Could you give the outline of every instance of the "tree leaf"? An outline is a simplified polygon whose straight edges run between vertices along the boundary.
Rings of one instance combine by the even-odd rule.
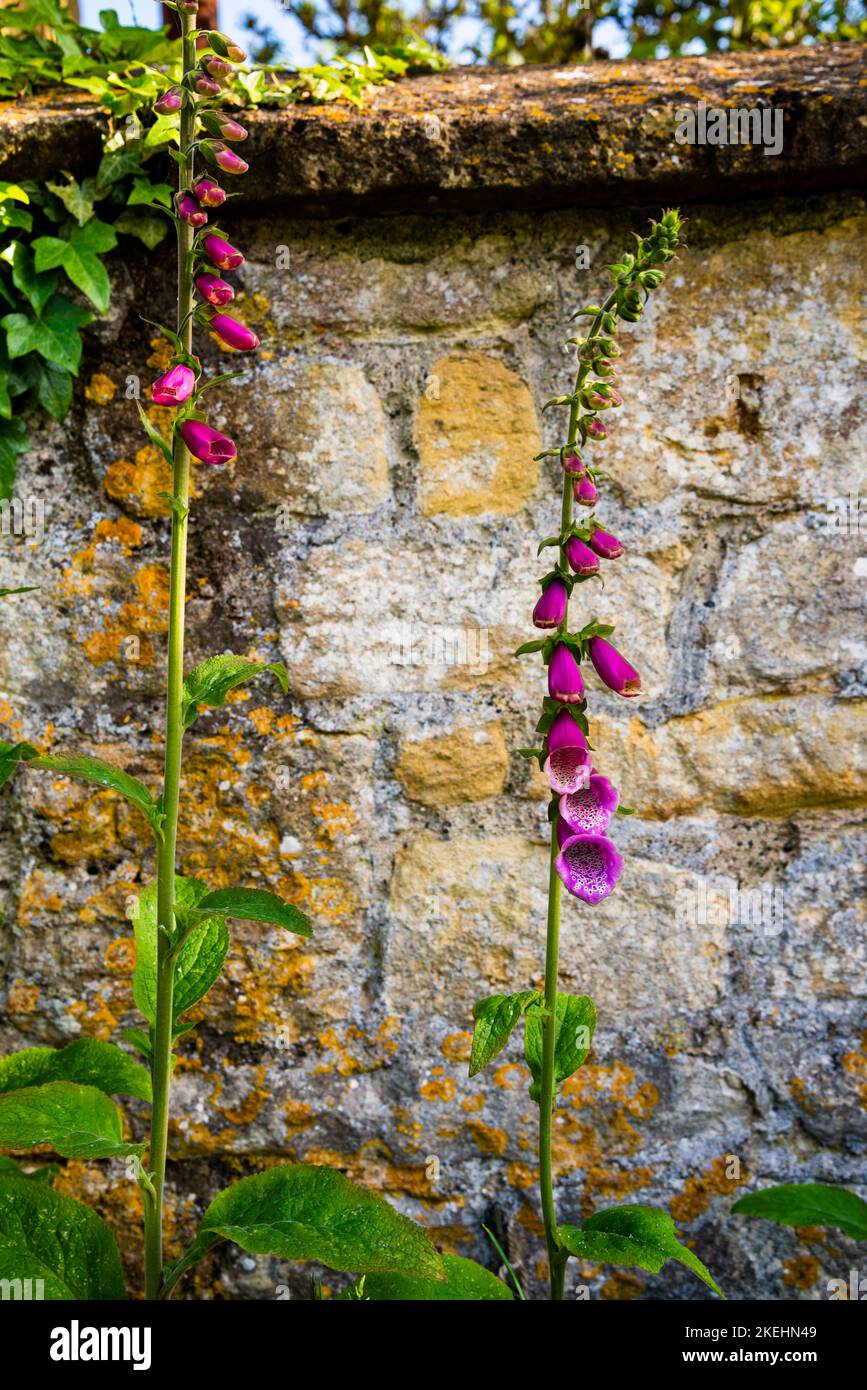
[[[818,1183],[778,1185],[744,1195],[731,1207],[732,1213],[754,1216],[797,1227],[828,1226],[834,1227],[856,1240],[867,1240],[867,1202],[846,1188]]]
[[[574,996],[558,992],[556,1009],[555,1070],[555,1087],[567,1079],[582,1065],[589,1051],[596,1024],[596,1012],[594,1002],[587,996]],[[542,1061],[544,1006],[532,1005],[527,1012],[524,1037],[525,1057],[533,1077],[530,1092],[531,1099],[539,1101]]]
[[[313,935],[312,926],[304,913],[294,905],[284,901],[278,896],[268,891],[255,889],[231,888],[207,893],[197,904],[199,910],[211,909],[237,919],[275,923],[294,933],[308,937]]]
[[[467,1258],[446,1254],[441,1257],[446,1273],[446,1281],[412,1278],[396,1274],[375,1274],[365,1275],[338,1297],[341,1301],[357,1300],[368,1301],[513,1301],[513,1295],[504,1282],[484,1267]]]
[[[562,1226],[558,1231],[561,1242],[572,1255],[595,1262],[638,1267],[657,1274],[668,1259],[675,1259],[684,1265],[717,1294],[724,1296],[705,1266],[692,1251],[679,1243],[677,1230],[671,1216],[661,1209],[636,1205],[626,1205],[594,1213],[580,1227]]]
[[[42,1279],[42,1296],[47,1300],[85,1300],[118,1301],[126,1298],[119,1252],[112,1231],[98,1215],[82,1204],[55,1191],[48,1185],[19,1178],[0,1179],[0,1279]]]
[[[120,793],[154,825],[157,819],[156,807],[150,792],[139,780],[120,769],[88,755],[67,755],[23,756],[22,760],[30,767],[56,771]]]
[[[278,1166],[238,1181],[218,1195],[206,1210],[197,1236],[168,1276],[171,1283],[223,1238],[254,1254],[269,1254],[295,1261],[314,1261],[347,1273],[395,1273],[434,1281],[444,1277],[444,1265],[423,1228],[399,1213],[379,1196],[355,1184],[334,1169],[298,1164]]]
[[[0,1060],[0,1093],[43,1084],[54,1080],[64,1080],[95,1087],[108,1095],[120,1094],[151,1100],[151,1082],[149,1072],[120,1048],[106,1041],[87,1038],[74,1041],[62,1048],[31,1048],[8,1055]]]
[[[494,995],[478,1001],[473,1008],[475,1023],[469,1070],[469,1077],[476,1075],[503,1049],[520,1017],[530,1004],[539,1000],[541,996],[538,991],[526,991],[508,995]]]
[[[193,670],[184,682],[184,703],[182,709],[183,724],[185,729],[191,725],[197,716],[199,704],[214,707],[224,705],[228,692],[266,670],[278,679],[284,695],[288,690],[288,674],[282,662],[264,663],[252,661],[230,654],[222,654],[208,659]]]
[[[174,1007],[175,1018],[190,1008],[204,996],[219,976],[229,945],[228,929],[223,914],[213,913],[196,922],[179,953],[175,968]],[[152,1026],[156,1018],[156,983],[158,886],[155,880],[140,893],[132,912],[136,943],[136,962],[134,978],[134,998],[137,1006]],[[175,900],[177,914],[196,908],[200,900],[207,892],[207,886],[197,880],[175,875]]]
[[[120,1112],[110,1099],[99,1089],[66,1081],[55,1081],[42,1085],[13,1090],[0,1095],[0,1146],[15,1149],[26,1149],[48,1143],[61,1156],[73,1158],[92,1158],[140,1154],[146,1145],[124,1142],[122,1136],[122,1120]]]

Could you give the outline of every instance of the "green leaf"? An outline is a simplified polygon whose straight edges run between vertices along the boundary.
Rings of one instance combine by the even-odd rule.
[[[3,180],[0,180],[0,200],[12,199],[28,205],[31,199],[25,189],[20,185]]]
[[[16,1160],[4,1155],[0,1155],[0,1182],[10,1178],[44,1183],[50,1186],[60,1170],[59,1164],[47,1164],[38,1168],[25,1171]]]
[[[128,199],[128,206],[147,204],[154,202],[162,203],[166,208],[171,208],[173,197],[173,189],[168,183],[152,183],[147,177],[139,177],[134,179],[133,187]]]
[[[165,238],[171,223],[157,212],[127,208],[119,216],[113,224],[116,231],[128,235],[135,235],[151,251]]]
[[[151,1085],[149,1072],[121,1049],[108,1042],[89,1038],[77,1040],[60,1049],[46,1048],[29,1048],[0,1059],[0,1093],[40,1085],[57,1079],[95,1087],[107,1095],[120,1094],[151,1100]]]
[[[35,313],[40,314],[57,287],[58,279],[56,273],[38,274],[34,266],[34,259],[30,250],[24,243],[16,241],[10,244],[3,253],[2,258],[11,265],[13,284],[29,302]]]
[[[116,246],[116,235],[112,227],[95,217],[82,226],[73,228],[68,240],[54,237],[41,237],[34,240],[35,264],[37,272],[62,267],[71,281],[86,295],[101,313],[106,313],[110,302],[110,284],[107,272],[98,256]]]
[[[846,1188],[818,1183],[778,1185],[742,1196],[731,1208],[732,1213],[754,1216],[797,1227],[826,1226],[835,1227],[855,1240],[867,1240],[867,1202]]]
[[[88,755],[63,755],[29,756],[21,756],[27,766],[47,770],[53,770],[120,793],[154,825],[157,819],[156,807],[150,792],[140,781],[122,770]]]
[[[98,1215],[82,1204],[55,1191],[46,1184],[4,1176],[0,1182],[0,1279],[39,1279],[43,1281],[42,1296],[47,1300],[84,1300],[117,1301],[126,1298],[119,1252],[112,1231]]]
[[[0,499],[9,498],[15,481],[18,455],[28,450],[29,444],[25,421],[19,417],[7,420],[0,419]]]
[[[83,225],[93,216],[94,206],[93,194],[95,190],[95,181],[91,179],[85,181],[84,185],[79,184],[71,174],[65,174],[68,182],[64,184],[46,182],[45,186],[60,199],[66,209],[79,225]]]
[[[530,1004],[542,999],[538,991],[525,991],[509,995],[494,995],[478,1001],[473,1008],[475,1023],[469,1071],[470,1078],[477,1074],[503,1049],[520,1017]]]
[[[295,906],[268,891],[253,889],[232,888],[207,893],[197,904],[199,910],[213,909],[233,918],[277,924],[294,933],[308,937],[313,935],[312,927],[306,916]]]
[[[49,301],[40,317],[32,317],[19,313],[6,314],[0,322],[7,331],[7,347],[10,358],[22,356],[31,351],[39,352],[41,356],[77,375],[82,347],[78,330],[93,321],[93,315],[72,303],[61,294],[55,293]]]
[[[0,789],[11,778],[23,757],[37,752],[29,743],[21,742],[17,744],[0,743]],[[9,590],[10,594],[17,591]]]
[[[589,1051],[596,1024],[596,1012],[594,1002],[587,996],[574,996],[558,992],[556,1009],[555,1066],[555,1087],[567,1079],[582,1065]],[[530,1095],[533,1100],[539,1100],[542,1064],[544,1004],[537,1004],[530,1007],[527,1012],[524,1037],[525,1057],[533,1076]]]
[[[73,379],[67,370],[44,360],[33,352],[22,360],[19,377],[26,388],[32,391],[40,405],[56,420],[63,421],[71,404]]]
[[[54,1081],[46,1084],[13,1090],[0,1095],[0,1146],[15,1149],[26,1149],[47,1143],[61,1156],[73,1158],[92,1158],[140,1154],[146,1145],[123,1142],[121,1113],[101,1089],[65,1081]]]
[[[228,949],[229,940],[225,917],[215,912],[194,923],[179,952],[175,968],[174,1009],[175,1019],[204,997],[219,975]],[[157,909],[158,898],[157,883],[153,881],[139,895],[132,913],[136,944],[136,962],[134,978],[134,997],[136,1004],[151,1025],[155,1023],[156,1009]],[[194,909],[207,892],[207,886],[197,880],[175,875],[176,913],[180,916],[185,910]]]
[[[411,1278],[397,1274],[374,1274],[366,1275],[338,1297],[340,1301],[358,1300],[377,1301],[513,1301],[513,1295],[509,1289],[498,1277],[482,1266],[467,1258],[451,1255],[443,1255],[442,1260],[446,1273],[445,1281]]]
[[[173,467],[174,461],[172,449],[170,445],[150,421],[140,401],[136,400],[136,404],[142,424],[151,443],[160,450],[168,463]]]
[[[561,1242],[572,1255],[595,1262],[638,1267],[657,1274],[668,1259],[675,1259],[689,1269],[720,1297],[725,1297],[704,1265],[692,1251],[679,1243],[677,1230],[671,1216],[661,1209],[636,1205],[627,1205],[596,1212],[579,1227],[561,1226],[558,1231]]]
[[[171,1283],[222,1239],[229,1239],[251,1254],[268,1254],[295,1261],[315,1261],[338,1271],[354,1273],[394,1273],[436,1281],[444,1276],[444,1265],[423,1228],[399,1213],[379,1196],[355,1184],[334,1169],[300,1164],[278,1166],[235,1182],[216,1197],[206,1211],[196,1238],[168,1276]]]
[[[32,592],[37,590],[39,586],[22,586],[15,588],[0,588],[0,598],[28,592]]]
[[[278,680],[284,695],[288,690],[288,676],[285,666],[280,662],[269,663],[255,662],[230,654],[222,654],[208,659],[193,670],[184,682],[183,701],[183,718],[184,728],[188,728],[196,719],[199,704],[213,707],[224,706],[228,692],[265,671],[272,673]]]

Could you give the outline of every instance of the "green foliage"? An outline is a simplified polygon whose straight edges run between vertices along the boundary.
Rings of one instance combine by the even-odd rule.
[[[509,995],[494,995],[481,1000],[474,1005],[473,1014],[475,1022],[469,1070],[470,1077],[479,1073],[504,1047],[521,1016],[530,1004],[542,999],[538,991],[526,991]]]
[[[0,1147],[25,1149],[48,1143],[60,1156],[72,1158],[95,1158],[141,1154],[144,1145],[123,1142],[121,1113],[104,1092],[96,1087],[58,1080],[41,1085],[25,1087],[0,1094]]]
[[[754,1216],[797,1227],[830,1226],[857,1240],[867,1240],[867,1203],[856,1194],[844,1188],[820,1183],[778,1185],[742,1196],[732,1207],[732,1213]]]
[[[446,1275],[445,1281],[411,1278],[397,1274],[377,1274],[365,1275],[340,1296],[340,1301],[513,1301],[513,1294],[499,1278],[484,1267],[467,1258],[443,1254],[442,1262]]]
[[[93,1300],[116,1301],[126,1298],[119,1254],[113,1233],[102,1219],[82,1204],[56,1192],[46,1183],[10,1176],[0,1168],[0,1279],[42,1279],[45,1300]]]
[[[206,885],[197,880],[175,875],[175,899],[177,924],[171,933],[176,949],[174,989],[174,1015],[176,1019],[202,999],[219,976],[228,950],[229,938],[225,916],[218,912],[201,915],[194,911],[208,890]],[[138,897],[132,913],[136,944],[136,963],[134,977],[134,1000],[152,1027],[156,1019],[157,978],[158,885],[155,880]],[[184,920],[187,913],[191,913],[191,921]]]
[[[22,750],[18,755],[18,760],[33,768],[58,772],[119,793],[144,815],[153,828],[159,825],[159,812],[149,790],[137,779],[121,769],[88,755],[39,755],[27,744],[17,746]],[[2,761],[5,755],[7,762],[12,754],[2,752],[6,745],[0,745],[0,785],[2,785]]]
[[[596,1024],[596,1012],[594,1002],[587,996],[575,996],[558,992],[555,1022],[555,1063],[554,1080],[555,1088],[580,1068],[589,1052]],[[546,1013],[544,1003],[536,1003],[529,1007],[526,1015],[524,1041],[525,1058],[533,1076],[530,1092],[532,1100],[539,1101],[542,1069],[543,1023]]]
[[[307,937],[311,936],[313,930],[307,917],[295,905],[286,902],[271,892],[255,889],[230,888],[207,893],[197,905],[200,910],[214,910],[237,919],[270,923],[278,925],[296,934]]]
[[[691,1250],[680,1244],[676,1227],[671,1217],[661,1209],[636,1205],[627,1205],[597,1212],[587,1219],[580,1228],[568,1225],[557,1228],[561,1243],[571,1255],[594,1262],[641,1268],[656,1274],[670,1258],[684,1265],[717,1294],[724,1296],[705,1266]]]
[[[0,1093],[36,1086],[55,1080],[69,1081],[98,1088],[107,1095],[122,1094],[149,1101],[151,1094],[150,1074],[128,1054],[109,1042],[89,1038],[77,1040],[60,1049],[46,1048],[29,1048],[0,1059]]]
[[[269,672],[276,677],[284,694],[288,692],[288,674],[282,662],[267,663],[252,661],[229,654],[222,654],[208,659],[193,670],[184,680],[182,723],[186,730],[196,719],[199,705],[218,707],[224,705],[227,696],[230,691],[263,672]]]

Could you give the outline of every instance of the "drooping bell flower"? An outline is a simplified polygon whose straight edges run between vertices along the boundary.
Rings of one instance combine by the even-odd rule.
[[[548,666],[548,686],[550,698],[566,703],[577,703],[582,699],[584,692],[584,684],[579,664],[570,648],[564,644],[558,642]]]
[[[230,462],[236,455],[236,449],[233,440],[199,421],[191,419],[183,422],[180,427],[180,433],[185,445],[193,456],[205,463],[220,464]]]
[[[565,550],[567,559],[571,569],[576,575],[583,576],[598,574],[600,566],[597,556],[578,536],[571,536],[566,543]]]
[[[215,143],[212,147],[215,162],[223,171],[232,174],[245,174],[250,166],[232,150]]]
[[[576,502],[583,506],[590,507],[594,506],[598,500],[599,494],[597,489],[589,476],[582,476],[573,483],[573,493]]]
[[[584,735],[568,711],[562,710],[555,718],[547,735],[544,771],[552,790],[560,795],[576,791],[588,784],[591,768],[591,755]]]
[[[534,607],[532,621],[537,628],[555,628],[560,626],[566,615],[568,596],[567,588],[563,580],[554,578],[547,586]]]
[[[561,459],[562,467],[566,473],[583,475],[584,471],[584,465],[580,453],[573,449],[567,449],[563,454]]]
[[[202,274],[195,279],[198,290],[204,300],[215,307],[222,307],[231,301],[234,297],[234,289],[229,283],[211,274]]]
[[[595,636],[590,639],[588,645],[589,656],[598,675],[605,685],[614,692],[626,697],[635,697],[641,693],[641,679],[639,674],[623,657],[615,648],[601,637]]]
[[[229,270],[236,269],[244,263],[244,257],[242,253],[222,238],[210,233],[203,241],[204,250],[211,261],[221,270]]]
[[[590,904],[594,904],[605,898],[613,889],[622,871],[623,861],[612,843],[602,835],[578,834],[566,840],[555,862],[556,872],[569,893]]]
[[[177,205],[178,215],[182,222],[196,228],[204,226],[208,221],[208,214],[201,206],[197,198],[191,192],[184,192],[178,200]]]
[[[155,404],[170,406],[179,405],[188,400],[195,386],[195,373],[187,364],[176,364],[154,382],[151,388],[151,399]]]
[[[600,834],[604,832],[618,805],[618,792],[606,778],[595,772],[591,772],[588,786],[561,798],[559,806],[560,817],[569,829],[569,834]]]
[[[608,431],[605,425],[598,418],[594,417],[587,420],[585,426],[587,435],[589,438],[602,440],[608,437]]]
[[[248,135],[247,129],[222,112],[209,112],[203,114],[201,118],[203,124],[210,134],[220,139],[232,142],[239,142],[245,140]]]
[[[614,536],[596,527],[589,540],[589,547],[597,555],[607,559],[616,558],[624,553],[624,548],[621,542]]]
[[[202,205],[208,207],[217,207],[224,203],[227,195],[224,189],[212,180],[206,177],[201,177],[194,183],[193,190]]]
[[[242,323],[224,314],[215,314],[210,321],[210,327],[218,336],[222,344],[235,351],[254,351],[259,345],[259,337]]]
[[[153,102],[153,110],[160,115],[169,115],[177,112],[181,109],[182,101],[182,91],[180,87],[174,85]]]

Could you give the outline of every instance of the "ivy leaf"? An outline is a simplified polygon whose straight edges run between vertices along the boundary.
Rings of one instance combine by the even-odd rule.
[[[867,1202],[846,1188],[817,1183],[779,1185],[744,1195],[731,1207],[732,1213],[759,1217],[796,1227],[819,1226],[832,1226],[856,1240],[867,1240]]]
[[[46,187],[60,199],[66,209],[80,226],[87,222],[93,216],[94,204],[95,180],[87,178],[82,185],[70,174],[63,170],[68,182],[64,184],[46,182]]]
[[[470,1077],[479,1073],[504,1047],[521,1016],[531,1003],[539,1001],[541,997],[538,991],[531,990],[507,995],[494,995],[478,1001],[473,1008],[475,1023],[469,1070]]]
[[[78,330],[93,321],[93,315],[71,302],[59,293],[54,293],[40,316],[34,317],[19,313],[6,314],[0,322],[7,331],[7,347],[10,358],[20,357],[31,351],[36,351],[47,360],[77,375],[80,362],[82,347]]]
[[[561,1226],[558,1231],[561,1242],[572,1255],[595,1262],[642,1268],[656,1274],[668,1259],[675,1259],[689,1269],[720,1297],[725,1297],[705,1266],[692,1251],[679,1243],[677,1230],[670,1215],[661,1209],[636,1205],[627,1205],[595,1213],[579,1227]]]
[[[146,786],[134,777],[120,769],[88,755],[62,755],[30,756],[26,752],[20,755],[27,766],[47,770],[53,770],[120,793],[147,818],[152,827],[157,824],[157,809],[150,792]]]
[[[196,905],[199,911],[213,910],[237,919],[272,923],[282,926],[287,930],[306,937],[312,936],[313,929],[306,915],[297,908],[269,891],[254,889],[231,888],[207,893]]]
[[[281,1165],[235,1182],[216,1197],[206,1211],[195,1240],[167,1276],[170,1284],[221,1240],[230,1240],[249,1253],[274,1255],[293,1261],[315,1261],[338,1271],[357,1273],[392,1273],[437,1281],[445,1277],[444,1265],[423,1228],[399,1213],[379,1196],[355,1184],[334,1169],[301,1164]]]
[[[119,1252],[112,1230],[94,1211],[43,1183],[3,1175],[0,1179],[0,1280],[38,1279],[42,1281],[41,1295],[47,1300],[83,1300],[118,1301],[126,1298]]]
[[[99,256],[114,247],[117,239],[113,228],[95,217],[82,226],[73,228],[68,239],[41,236],[34,241],[35,265],[37,272],[62,267],[71,281],[86,295],[101,313],[106,313],[110,302],[110,280]]]
[[[149,250],[153,250],[165,237],[169,229],[169,222],[157,212],[127,208],[118,216],[113,225],[116,232],[136,236]]]
[[[72,1158],[94,1158],[141,1154],[146,1145],[123,1142],[121,1113],[105,1093],[95,1087],[64,1081],[53,1081],[46,1084],[13,1090],[0,1095],[0,1146],[16,1149],[26,1149],[47,1143],[61,1156]]]
[[[46,1048],[31,1048],[11,1054],[0,1060],[0,1093],[36,1086],[59,1080],[95,1087],[108,1095],[120,1094],[151,1100],[151,1083],[148,1071],[121,1049],[109,1042],[87,1038],[76,1040],[60,1049]]]
[[[230,942],[224,915],[212,913],[195,922],[179,952],[175,968],[174,999],[175,1019],[203,998],[220,974]],[[134,977],[134,998],[137,1006],[152,1026],[156,1018],[156,984],[158,889],[155,880],[140,893],[132,912],[136,944],[136,963]],[[207,886],[197,880],[175,875],[176,916],[180,919],[185,912],[195,908],[207,892]]]
[[[222,654],[208,659],[193,670],[184,681],[182,715],[184,729],[188,728],[196,720],[199,704],[217,708],[225,704],[226,697],[230,691],[253,677],[266,671],[271,673],[277,678],[284,694],[288,693],[288,674],[284,664],[279,662],[269,663],[255,662],[230,654]]]
[[[487,1269],[469,1258],[445,1254],[441,1257],[447,1278],[443,1281],[413,1278],[395,1274],[367,1274],[338,1297],[342,1301],[513,1301],[513,1295],[504,1282]]]
[[[72,397],[73,378],[67,370],[43,359],[35,354],[31,354],[22,361],[21,376],[40,404],[55,420],[62,421],[68,412]]]
[[[2,258],[10,264],[13,282],[16,288],[26,298],[37,315],[41,313],[43,308],[57,288],[58,278],[55,272],[39,274],[34,266],[34,258],[29,248],[21,242],[15,241],[4,252]]]
[[[127,202],[128,206],[147,204],[154,202],[162,203],[166,208],[171,208],[173,197],[172,187],[166,183],[152,183],[147,177],[136,177]]]
[[[595,1003],[587,996],[575,996],[558,992],[555,1019],[555,1087],[572,1075],[580,1068],[589,1052],[596,1023]],[[542,1065],[544,1005],[533,1004],[527,1011],[524,1040],[525,1058],[533,1076],[530,1092],[532,1100],[539,1101]]]

